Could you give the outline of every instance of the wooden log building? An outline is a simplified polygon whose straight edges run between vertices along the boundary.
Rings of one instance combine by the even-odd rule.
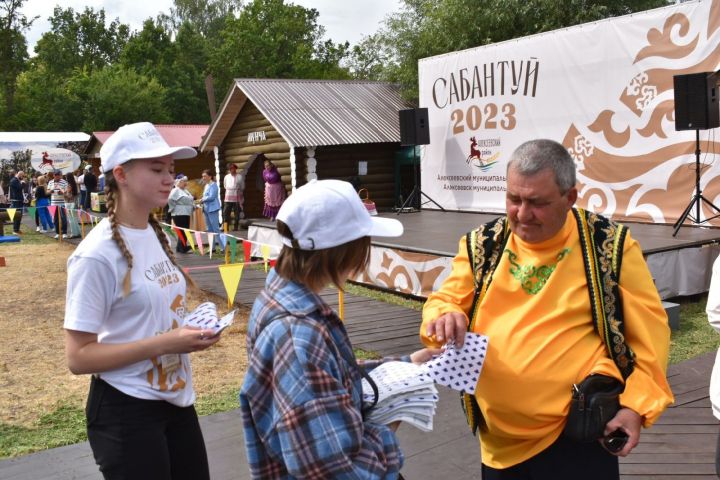
[[[401,98],[397,86],[384,82],[263,79],[236,79],[208,130],[200,146],[201,153],[214,152],[220,166],[220,184],[229,164],[234,163],[245,176],[245,217],[261,217],[264,200],[263,164],[254,160],[261,152],[277,166],[288,194],[311,179],[340,179],[350,181],[358,188],[365,188],[379,209],[390,209],[396,205],[395,162],[401,149],[400,142],[399,110],[413,107]]]

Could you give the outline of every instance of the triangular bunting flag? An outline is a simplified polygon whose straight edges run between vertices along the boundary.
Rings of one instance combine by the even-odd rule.
[[[242,262],[237,264],[223,265],[218,266],[223,283],[226,290],[228,301],[228,308],[231,308],[233,303],[242,274],[244,265]]]
[[[237,246],[237,239],[233,237],[228,237],[228,238],[230,245],[230,263],[235,263],[236,254]]]
[[[192,234],[191,234],[190,230],[186,229],[183,229],[183,231],[190,245],[192,250],[195,251],[196,249]]]
[[[200,255],[204,255],[204,247],[201,232],[195,230],[194,234],[200,254]]]
[[[187,242],[184,235],[182,234],[180,229],[176,227],[173,227],[173,229],[176,235],[178,240],[182,245],[184,247],[185,247]]]
[[[51,218],[53,218],[53,221],[55,221],[55,215],[57,208],[57,206],[55,205],[48,206],[48,208]]]
[[[32,218],[34,218],[36,213],[36,207],[31,207],[33,206],[29,207],[28,208],[28,215]]]
[[[17,208],[8,208],[7,210],[8,216],[10,221],[13,221]]]
[[[243,240],[244,257],[244,261],[246,262],[250,262],[251,256],[251,249],[252,245],[250,241],[248,240]]]
[[[209,254],[209,258],[212,258],[212,255],[214,251],[214,240],[215,234],[213,233],[207,232],[208,238],[208,245],[210,250]]]
[[[261,250],[264,262],[265,273],[267,273],[268,269],[268,260],[270,253],[270,246],[265,244],[261,244]]]

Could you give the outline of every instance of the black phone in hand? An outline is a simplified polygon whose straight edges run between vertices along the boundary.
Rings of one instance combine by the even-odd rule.
[[[625,446],[627,442],[629,437],[622,429],[617,429],[608,435],[603,438],[603,443],[606,449],[612,453],[617,453],[621,451]]]

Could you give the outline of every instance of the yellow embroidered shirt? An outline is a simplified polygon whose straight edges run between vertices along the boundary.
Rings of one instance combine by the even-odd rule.
[[[534,456],[552,444],[563,431],[571,397],[571,385],[580,381],[592,372],[623,378],[607,352],[605,346],[593,327],[586,279],[577,224],[570,211],[563,227],[553,238],[538,244],[528,244],[511,233],[488,291],[477,308],[473,331],[489,336],[489,348],[475,394],[487,426],[480,431],[482,462],[493,468],[507,468]],[[636,354],[636,368],[627,380],[620,403],[642,415],[644,427],[650,426],[674,399],[665,376],[670,336],[665,313],[638,243],[628,234],[625,242],[620,277],[620,291],[624,313],[626,341]],[[426,323],[447,312],[460,312],[469,315],[473,297],[472,271],[463,237],[449,276],[438,291],[430,295],[424,307],[421,340],[427,345],[438,345],[424,334]],[[540,266],[555,267],[544,282],[531,273]],[[511,271],[525,271],[525,289]]]

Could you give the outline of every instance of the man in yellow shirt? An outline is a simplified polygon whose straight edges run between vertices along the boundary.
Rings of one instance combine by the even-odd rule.
[[[483,278],[475,257],[489,244],[481,242],[492,235],[463,236],[449,276],[438,291],[430,295],[424,307],[420,338],[427,346],[439,346],[451,339],[461,346],[466,330],[489,336],[489,347],[474,398],[478,407],[483,479],[619,479],[618,456],[627,456],[639,441],[641,425],[648,428],[674,399],[665,377],[669,345],[669,330],[665,313],[639,245],[624,228],[600,216],[572,208],[577,198],[575,164],[563,145],[550,140],[532,140],[515,149],[507,166],[506,217],[478,232],[499,232],[503,224],[506,232],[494,261],[495,270]],[[629,436],[624,448],[612,455],[600,442],[578,443],[562,436],[571,400],[571,387],[593,373],[613,377],[625,383],[617,415],[605,425],[605,436],[619,429]],[[595,264],[597,273],[616,268],[617,282],[592,282],[592,268],[587,269],[587,238],[602,226],[605,232],[623,231],[622,235],[601,244],[613,254],[612,264]],[[605,343],[594,327],[598,314],[594,305],[600,305],[601,315],[609,316],[609,338],[615,339],[615,360],[609,356]]]

